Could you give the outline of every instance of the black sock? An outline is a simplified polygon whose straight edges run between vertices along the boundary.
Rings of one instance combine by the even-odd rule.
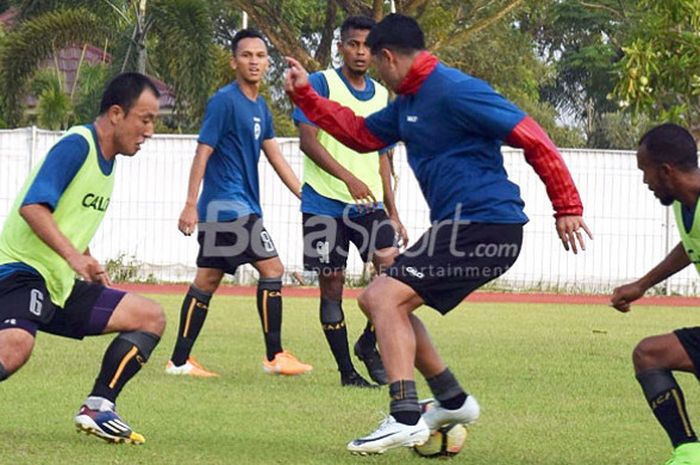
[[[636,375],[637,379],[641,386],[652,411],[672,442],[674,448],[682,444],[698,440],[690,424],[682,391],[670,371],[662,370],[648,370]]]
[[[152,351],[161,339],[158,335],[152,333],[140,331],[135,331],[121,334],[114,339],[105,352],[100,371],[90,396],[102,397],[114,403],[125,384],[138,372],[148,359]]]
[[[264,337],[266,348],[266,356],[269,361],[273,360],[277,353],[282,352],[281,337],[282,309],[282,302],[281,291],[282,285],[281,278],[261,278],[258,283],[257,292],[257,307],[263,329]]]
[[[436,400],[438,400],[443,408],[454,410],[461,407],[466,399],[467,395],[449,369],[447,367],[443,372],[433,377],[426,380]]]
[[[414,380],[400,380],[389,384],[389,393],[391,398],[390,409],[391,414],[397,422],[410,425],[415,425],[419,420],[421,416],[420,406],[419,406],[416,388]]]
[[[376,335],[374,327],[370,320],[368,320],[364,330],[362,334],[358,340],[359,343],[362,348],[374,348],[376,345]]]
[[[347,331],[344,319],[344,313],[342,307],[342,301],[331,300],[325,298],[321,298],[320,309],[320,319],[323,331],[337,364],[339,372],[347,374],[354,372],[354,367],[351,360],[348,344]]]
[[[180,314],[180,320],[177,341],[171,359],[174,365],[179,366],[185,364],[190,355],[193,346],[203,326],[208,313],[208,306],[212,295],[204,292],[193,286],[191,286],[182,303]]]

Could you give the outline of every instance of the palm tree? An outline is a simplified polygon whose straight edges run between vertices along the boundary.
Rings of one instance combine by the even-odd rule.
[[[203,109],[212,86],[213,66],[213,20],[207,2],[196,0],[44,0],[17,0],[13,2],[19,11],[17,25],[7,33],[0,51],[0,92],[2,96],[2,112],[10,126],[18,124],[22,117],[21,100],[26,93],[27,86],[42,61],[64,47],[89,43],[106,48],[112,56],[111,77],[122,71],[139,71],[154,75],[172,86],[177,96],[174,120],[176,127],[187,127]]]

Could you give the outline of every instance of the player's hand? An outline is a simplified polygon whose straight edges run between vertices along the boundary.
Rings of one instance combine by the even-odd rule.
[[[562,216],[556,219],[556,229],[559,236],[566,251],[567,251],[571,248],[574,254],[578,253],[577,241],[582,251],[585,251],[585,242],[581,230],[585,231],[589,238],[592,240],[593,238],[592,234],[581,216]]]
[[[183,209],[179,218],[178,224],[178,228],[184,235],[189,236],[194,232],[196,225],[198,221],[198,217],[197,213],[196,206],[187,204]]]
[[[408,246],[409,239],[407,231],[397,215],[389,216],[395,231],[398,236],[399,240],[398,246],[401,248],[404,248]]]
[[[75,272],[78,275],[84,280],[88,282],[98,282],[98,273],[104,273],[102,266],[98,263],[96,259],[89,255],[79,254],[75,254],[67,259],[69,265]]]
[[[627,312],[630,310],[632,302],[642,297],[647,289],[637,281],[615,288],[611,297],[611,306],[621,312]]]
[[[350,176],[344,181],[351,196],[359,207],[368,209],[376,208],[377,204],[377,200],[369,187],[361,180],[354,176]]]
[[[110,277],[107,271],[100,265],[93,277],[92,281],[103,285],[107,287],[111,287],[113,283],[112,282]]]
[[[286,92],[293,93],[296,89],[304,87],[308,84],[308,74],[299,61],[291,57],[285,57],[288,64],[288,69],[286,74],[284,87]]]

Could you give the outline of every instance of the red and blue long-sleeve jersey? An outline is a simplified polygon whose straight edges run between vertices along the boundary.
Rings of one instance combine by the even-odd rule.
[[[431,211],[431,220],[459,219],[488,223],[526,223],[527,219],[518,186],[508,179],[500,149],[502,142],[524,150],[525,157],[543,181],[557,216],[582,215],[583,208],[577,189],[559,152],[538,124],[512,103],[496,92],[485,82],[442,64],[426,51],[416,57],[410,70],[398,90],[398,97],[384,109],[365,118],[356,116],[351,110],[319,96],[308,86],[295,90],[291,97],[309,119],[355,151],[373,151],[399,141],[405,142],[409,162]]]

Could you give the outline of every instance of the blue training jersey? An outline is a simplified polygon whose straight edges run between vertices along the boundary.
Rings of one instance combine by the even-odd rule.
[[[198,215],[201,222],[227,221],[251,214],[262,216],[260,204],[258,166],[261,148],[264,141],[275,137],[271,114],[264,99],[260,95],[254,101],[245,96],[236,81],[223,87],[209,100],[197,142],[211,146],[214,150],[208,161],[203,181],[203,187],[198,202]]]
[[[439,63],[414,95],[400,95],[384,109],[369,116],[365,121],[366,127],[388,145],[403,140],[407,149],[408,161],[417,179],[431,212],[431,221],[458,219],[489,223],[521,224],[528,221],[518,186],[508,180],[500,148],[501,142],[525,116],[524,112],[499,94],[483,81]]]

